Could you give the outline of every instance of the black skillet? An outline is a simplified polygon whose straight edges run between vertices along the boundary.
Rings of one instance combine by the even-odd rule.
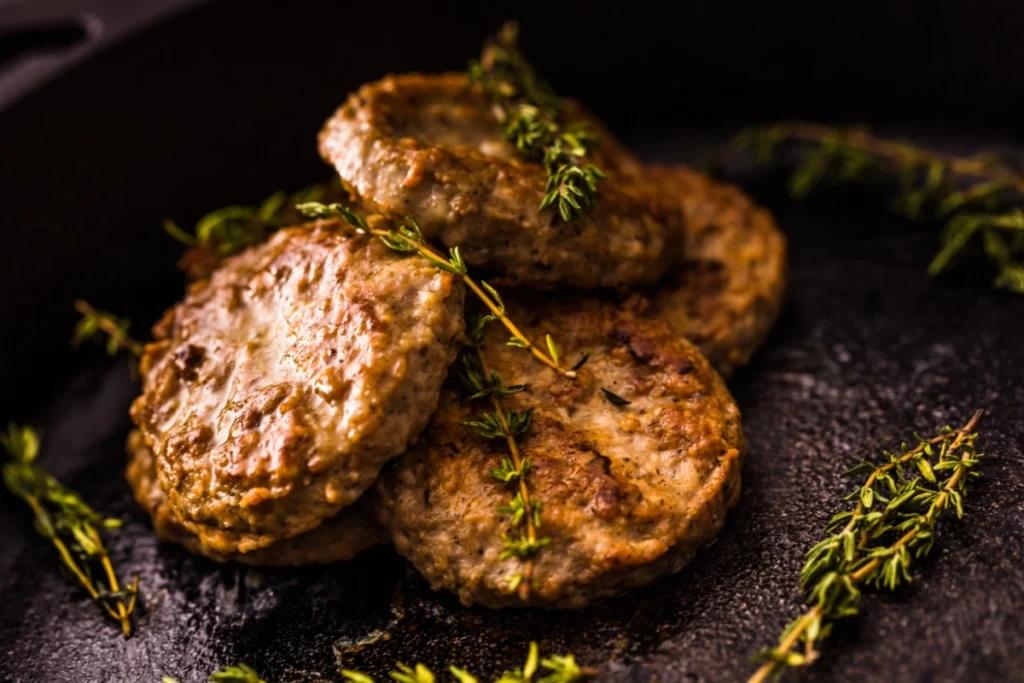
[[[791,244],[790,300],[776,332],[751,365],[731,380],[751,446],[741,500],[719,540],[680,574],[578,613],[465,609],[447,595],[432,593],[394,552],[380,548],[348,564],[318,569],[263,571],[215,564],[154,541],[122,478],[128,403],[135,390],[127,362],[108,362],[99,351],[72,352],[68,344],[75,296],[132,317],[141,331],[181,293],[182,279],[173,267],[179,249],[158,228],[164,215],[186,223],[224,203],[252,202],[279,188],[296,188],[329,175],[315,155],[314,137],[320,123],[351,88],[390,71],[460,69],[484,36],[511,14],[522,21],[527,52],[562,91],[582,97],[648,159],[687,161],[737,125],[787,116],[866,122],[951,149],[1020,148],[1024,13],[1016,3],[806,3],[784,9],[774,4],[632,2],[621,8],[582,2],[458,5],[259,1],[202,3],[139,32],[138,27],[181,2],[95,2],[93,21],[68,33],[3,35],[0,138],[0,417],[32,421],[47,433],[43,462],[101,510],[128,520],[113,541],[116,564],[141,575],[145,598],[137,635],[126,642],[83,595],[60,577],[52,548],[33,534],[24,506],[3,492],[0,501],[0,681],[157,681],[165,673],[193,683],[224,664],[247,661],[272,681],[330,680],[340,664],[382,675],[395,660],[461,664],[486,676],[518,664],[530,639],[599,668],[604,680],[737,681],[749,674],[748,654],[772,641],[798,608],[795,581],[802,557],[848,487],[840,472],[919,430],[964,420],[975,407],[990,410],[983,424],[984,477],[967,500],[967,519],[945,526],[935,556],[919,565],[914,584],[897,595],[866,598],[864,616],[839,627],[805,681],[1024,681],[1024,343],[1024,299],[988,289],[984,274],[930,280],[923,271],[936,242],[933,229],[885,217],[880,200],[833,196],[796,207],[772,178],[749,189],[775,210]],[[28,62],[29,52],[80,40],[70,57]],[[25,5],[0,4],[0,20],[24,17]],[[48,5],[59,20],[67,3]],[[56,71],[53,81],[24,94]]]

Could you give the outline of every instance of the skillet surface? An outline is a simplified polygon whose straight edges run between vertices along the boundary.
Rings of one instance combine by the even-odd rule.
[[[31,420],[47,433],[42,462],[101,510],[127,519],[126,529],[111,536],[115,562],[127,573],[140,572],[145,593],[138,635],[125,642],[91,603],[60,577],[52,550],[32,533],[24,506],[4,493],[0,500],[0,681],[156,681],[165,674],[193,683],[224,664],[246,661],[271,681],[328,681],[340,664],[382,675],[394,661],[423,661],[439,670],[452,661],[486,676],[519,665],[528,640],[537,639],[546,652],[570,651],[609,680],[734,681],[750,673],[747,654],[771,643],[800,606],[793,586],[804,554],[848,487],[840,472],[919,430],[963,422],[975,407],[991,411],[983,425],[984,477],[967,500],[967,519],[945,525],[934,557],[920,564],[915,584],[894,597],[869,596],[863,617],[840,626],[804,680],[1024,680],[1024,418],[1024,347],[1020,343],[1024,299],[988,290],[983,278],[928,279],[923,270],[935,246],[933,231],[882,216],[878,201],[829,197],[798,207],[783,198],[772,178],[750,188],[775,211],[791,245],[791,293],[782,321],[754,364],[731,379],[751,448],[744,472],[744,494],[719,541],[679,575],[578,613],[468,609],[429,589],[390,549],[374,550],[351,563],[319,569],[267,571],[211,563],[154,541],[122,478],[127,407],[136,389],[128,365],[66,348],[76,295],[135,318],[141,330],[181,291],[173,263],[179,250],[157,228],[166,212],[184,223],[223,203],[254,201],[273,190],[300,186],[327,174],[315,156],[313,137],[320,122],[348,90],[389,70],[457,68],[504,12],[469,18],[455,12],[416,10],[382,49],[359,37],[360,18],[310,2],[294,2],[286,17],[257,2],[240,31],[238,5],[216,4],[183,15],[97,56],[0,115],[0,186],[5,211],[0,223],[0,416]],[[662,110],[643,129],[592,81],[577,89],[648,159],[691,160],[721,129],[688,122],[668,123]],[[1014,144],[1013,132],[964,124],[905,126],[897,131],[963,150]],[[438,42],[422,27],[445,23],[453,39]],[[530,4],[519,17],[542,26],[542,10]],[[805,116],[827,114],[808,105]]]

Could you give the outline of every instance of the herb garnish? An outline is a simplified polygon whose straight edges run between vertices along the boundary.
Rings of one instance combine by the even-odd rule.
[[[127,350],[137,356],[141,356],[143,352],[143,345],[131,337],[128,331],[132,322],[128,319],[119,318],[110,313],[97,310],[84,300],[76,300],[74,304],[75,308],[82,316],[75,328],[72,343],[77,346],[89,339],[98,339],[101,334],[106,336],[105,347],[108,355],[114,356],[122,349]]]
[[[1024,294],[1024,173],[1015,165],[989,154],[966,158],[940,153],[905,142],[876,138],[862,128],[840,129],[796,121],[745,130],[733,139],[730,147],[752,152],[757,162],[765,163],[791,152],[796,163],[789,184],[792,196],[802,198],[821,183],[897,183],[898,191],[892,202],[892,210],[916,220],[927,217],[942,221],[941,246],[928,268],[930,275],[942,273],[975,242],[996,269],[994,286]]]
[[[580,667],[576,662],[573,655],[556,656],[540,659],[538,645],[531,641],[526,660],[522,668],[505,672],[494,683],[574,683],[592,677],[596,672],[592,669]],[[410,666],[398,663],[396,669],[389,674],[392,679],[401,683],[435,683],[437,677],[430,669],[421,664]],[[449,671],[456,683],[478,683],[478,678],[467,671],[455,666],[450,666]],[[342,669],[341,674],[345,680],[355,683],[375,683],[375,679],[361,672]],[[538,678],[541,668],[546,669],[549,673]]]
[[[370,227],[366,220],[340,203],[326,204],[315,202],[305,202],[295,207],[304,215],[311,218],[328,218],[341,217],[358,232],[375,235],[387,246],[394,251],[417,254],[436,267],[460,278],[490,311],[487,320],[499,320],[512,335],[507,345],[528,349],[535,358],[571,380],[577,376],[575,370],[563,368],[560,364],[556,347],[551,337],[547,336],[548,355],[523,334],[506,314],[505,305],[497,291],[485,281],[477,281],[471,277],[458,247],[451,248],[447,257],[432,247],[425,239],[415,221],[410,218],[396,229],[384,230]]]
[[[497,512],[510,516],[511,533],[502,534],[503,548],[501,559],[516,558],[522,562],[522,570],[510,577],[507,586],[509,592],[517,592],[520,600],[527,600],[531,589],[534,566],[533,558],[539,550],[551,542],[550,538],[539,536],[537,531],[541,524],[542,503],[533,496],[529,488],[526,476],[531,466],[530,458],[522,456],[516,438],[529,430],[533,410],[517,411],[508,410],[501,405],[501,397],[525,391],[526,385],[506,386],[498,373],[487,365],[482,348],[486,326],[495,319],[491,316],[478,316],[470,326],[471,332],[468,336],[468,348],[462,355],[463,368],[460,378],[471,399],[489,398],[493,410],[462,424],[469,430],[486,439],[503,439],[506,443],[510,457],[503,458],[499,466],[490,468],[489,475],[501,484],[515,488],[516,493],[509,503],[497,506]],[[548,336],[552,358],[558,359],[557,348]]]
[[[182,261],[182,269],[189,270],[193,262],[216,262],[264,240],[273,232],[292,221],[288,209],[298,203],[320,200],[326,194],[325,185],[314,185],[290,194],[279,191],[269,196],[258,206],[233,205],[220,208],[201,217],[190,234],[169,219],[164,219],[163,228],[172,238],[195,250]],[[197,272],[201,273],[208,268],[199,268]]]
[[[757,657],[765,662],[751,678],[749,683],[758,683],[782,674],[787,668],[807,666],[817,658],[816,642],[829,634],[832,620],[858,615],[862,585],[893,590],[911,581],[910,568],[914,557],[921,558],[933,550],[935,525],[942,514],[952,507],[958,517],[963,517],[962,499],[968,480],[980,475],[972,471],[982,455],[974,449],[978,434],[974,430],[983,413],[979,411],[958,431],[945,426],[936,436],[926,440],[916,436],[917,444],[911,448],[904,443],[899,453],[886,453],[887,462],[880,465],[865,461],[849,471],[847,475],[867,475],[865,483],[846,498],[857,503],[852,510],[835,515],[825,529],[833,534],[809,550],[800,578],[801,589],[812,607],[788,626],[776,647],[762,651]]]
[[[121,587],[100,534],[100,530],[116,529],[122,524],[119,520],[101,516],[83,501],[78,494],[63,486],[36,463],[40,441],[32,428],[15,426],[12,422],[6,435],[0,436],[0,443],[10,454],[11,460],[2,466],[3,479],[8,490],[26,502],[33,512],[37,532],[52,542],[69,574],[112,619],[118,621],[126,638],[132,634],[131,616],[137,601],[139,577],[135,577],[130,586]],[[101,570],[106,579],[106,585],[97,577]]]
[[[480,60],[470,62],[468,70],[469,78],[480,85],[492,100],[496,117],[502,128],[504,138],[515,146],[525,157],[542,163],[548,174],[545,196],[539,208],[556,207],[561,220],[568,222],[579,218],[584,210],[594,206],[598,183],[606,176],[596,165],[583,163],[583,159],[601,142],[584,123],[561,125],[558,120],[563,104],[547,83],[538,78],[532,67],[518,50],[518,24],[509,21],[484,46]]]

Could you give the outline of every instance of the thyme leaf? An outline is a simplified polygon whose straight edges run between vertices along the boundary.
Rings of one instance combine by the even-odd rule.
[[[630,405],[632,402],[618,395],[603,387],[600,388],[605,398],[612,404],[619,407]]]
[[[209,678],[209,683],[266,683],[255,670],[244,664],[237,664],[239,665],[228,666],[221,670],[212,674]]]

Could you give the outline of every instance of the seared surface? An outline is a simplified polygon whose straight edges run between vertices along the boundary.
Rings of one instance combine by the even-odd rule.
[[[686,215],[687,224],[683,246],[683,260],[650,296],[651,306],[647,312],[666,321],[674,332],[693,342],[722,374],[727,375],[748,362],[752,354],[763,342],[781,310],[786,287],[787,263],[786,242],[769,211],[758,205],[737,187],[713,180],[688,168],[650,166],[645,172],[650,181],[667,197],[676,198]]]
[[[280,231],[268,241],[229,259],[210,279],[192,286],[185,300],[164,314],[142,359],[143,393],[132,406],[132,416],[156,456],[161,487],[182,525],[217,553],[249,552],[310,530],[354,502],[373,481],[383,464],[406,449],[428,420],[463,331],[461,283],[416,256],[396,254],[375,239],[350,236],[350,229],[336,222],[321,222]]]
[[[343,510],[314,529],[248,553],[223,554],[203,545],[197,537],[182,526],[178,518],[166,503],[166,496],[158,484],[156,464],[153,454],[138,430],[133,430],[128,437],[127,446],[129,459],[126,476],[137,502],[150,515],[155,533],[162,540],[182,545],[191,552],[220,562],[235,561],[258,566],[298,566],[312,564],[326,564],[350,559],[363,550],[385,542],[387,538],[386,532],[372,519],[368,498],[362,498],[355,504]]]
[[[572,609],[680,569],[722,526],[727,509],[738,499],[744,444],[737,408],[720,378],[694,346],[672,334],[662,322],[639,318],[624,310],[592,299],[569,299],[527,309],[514,305],[512,314],[536,340],[552,331],[570,362],[589,349],[590,359],[573,382],[537,363],[526,351],[505,346],[506,333],[493,325],[484,347],[488,365],[500,372],[506,384],[529,383],[530,390],[501,399],[507,409],[535,408],[532,427],[520,440],[523,455],[533,461],[526,478],[532,495],[543,504],[541,534],[553,540],[537,554],[533,585],[528,604],[508,592],[508,580],[522,569],[519,559],[500,559],[503,533],[508,531],[509,517],[494,508],[511,500],[514,490],[491,479],[487,471],[508,455],[503,440],[484,440],[460,424],[490,407],[486,401],[467,402],[461,389],[445,388],[436,414],[418,442],[379,479],[379,519],[390,529],[395,545],[436,587],[455,591],[463,602],[497,607],[529,604]],[[616,407],[603,395],[603,387],[633,403]]]
[[[439,239],[448,246],[460,246],[468,264],[495,269],[509,281],[539,287],[563,285],[582,287],[651,284],[659,278],[675,258],[683,224],[682,210],[670,202],[659,201],[657,188],[638,178],[639,164],[599,123],[591,122],[602,137],[602,145],[592,160],[610,176],[600,186],[596,206],[577,221],[563,223],[552,208],[539,212],[548,174],[540,164],[524,161],[512,146],[504,142],[487,97],[462,74],[402,74],[363,86],[341,106],[320,132],[320,151],[325,160],[334,165],[347,188],[385,214],[397,217],[414,216],[427,236]],[[570,105],[566,117],[578,120],[586,116],[578,106]]]

